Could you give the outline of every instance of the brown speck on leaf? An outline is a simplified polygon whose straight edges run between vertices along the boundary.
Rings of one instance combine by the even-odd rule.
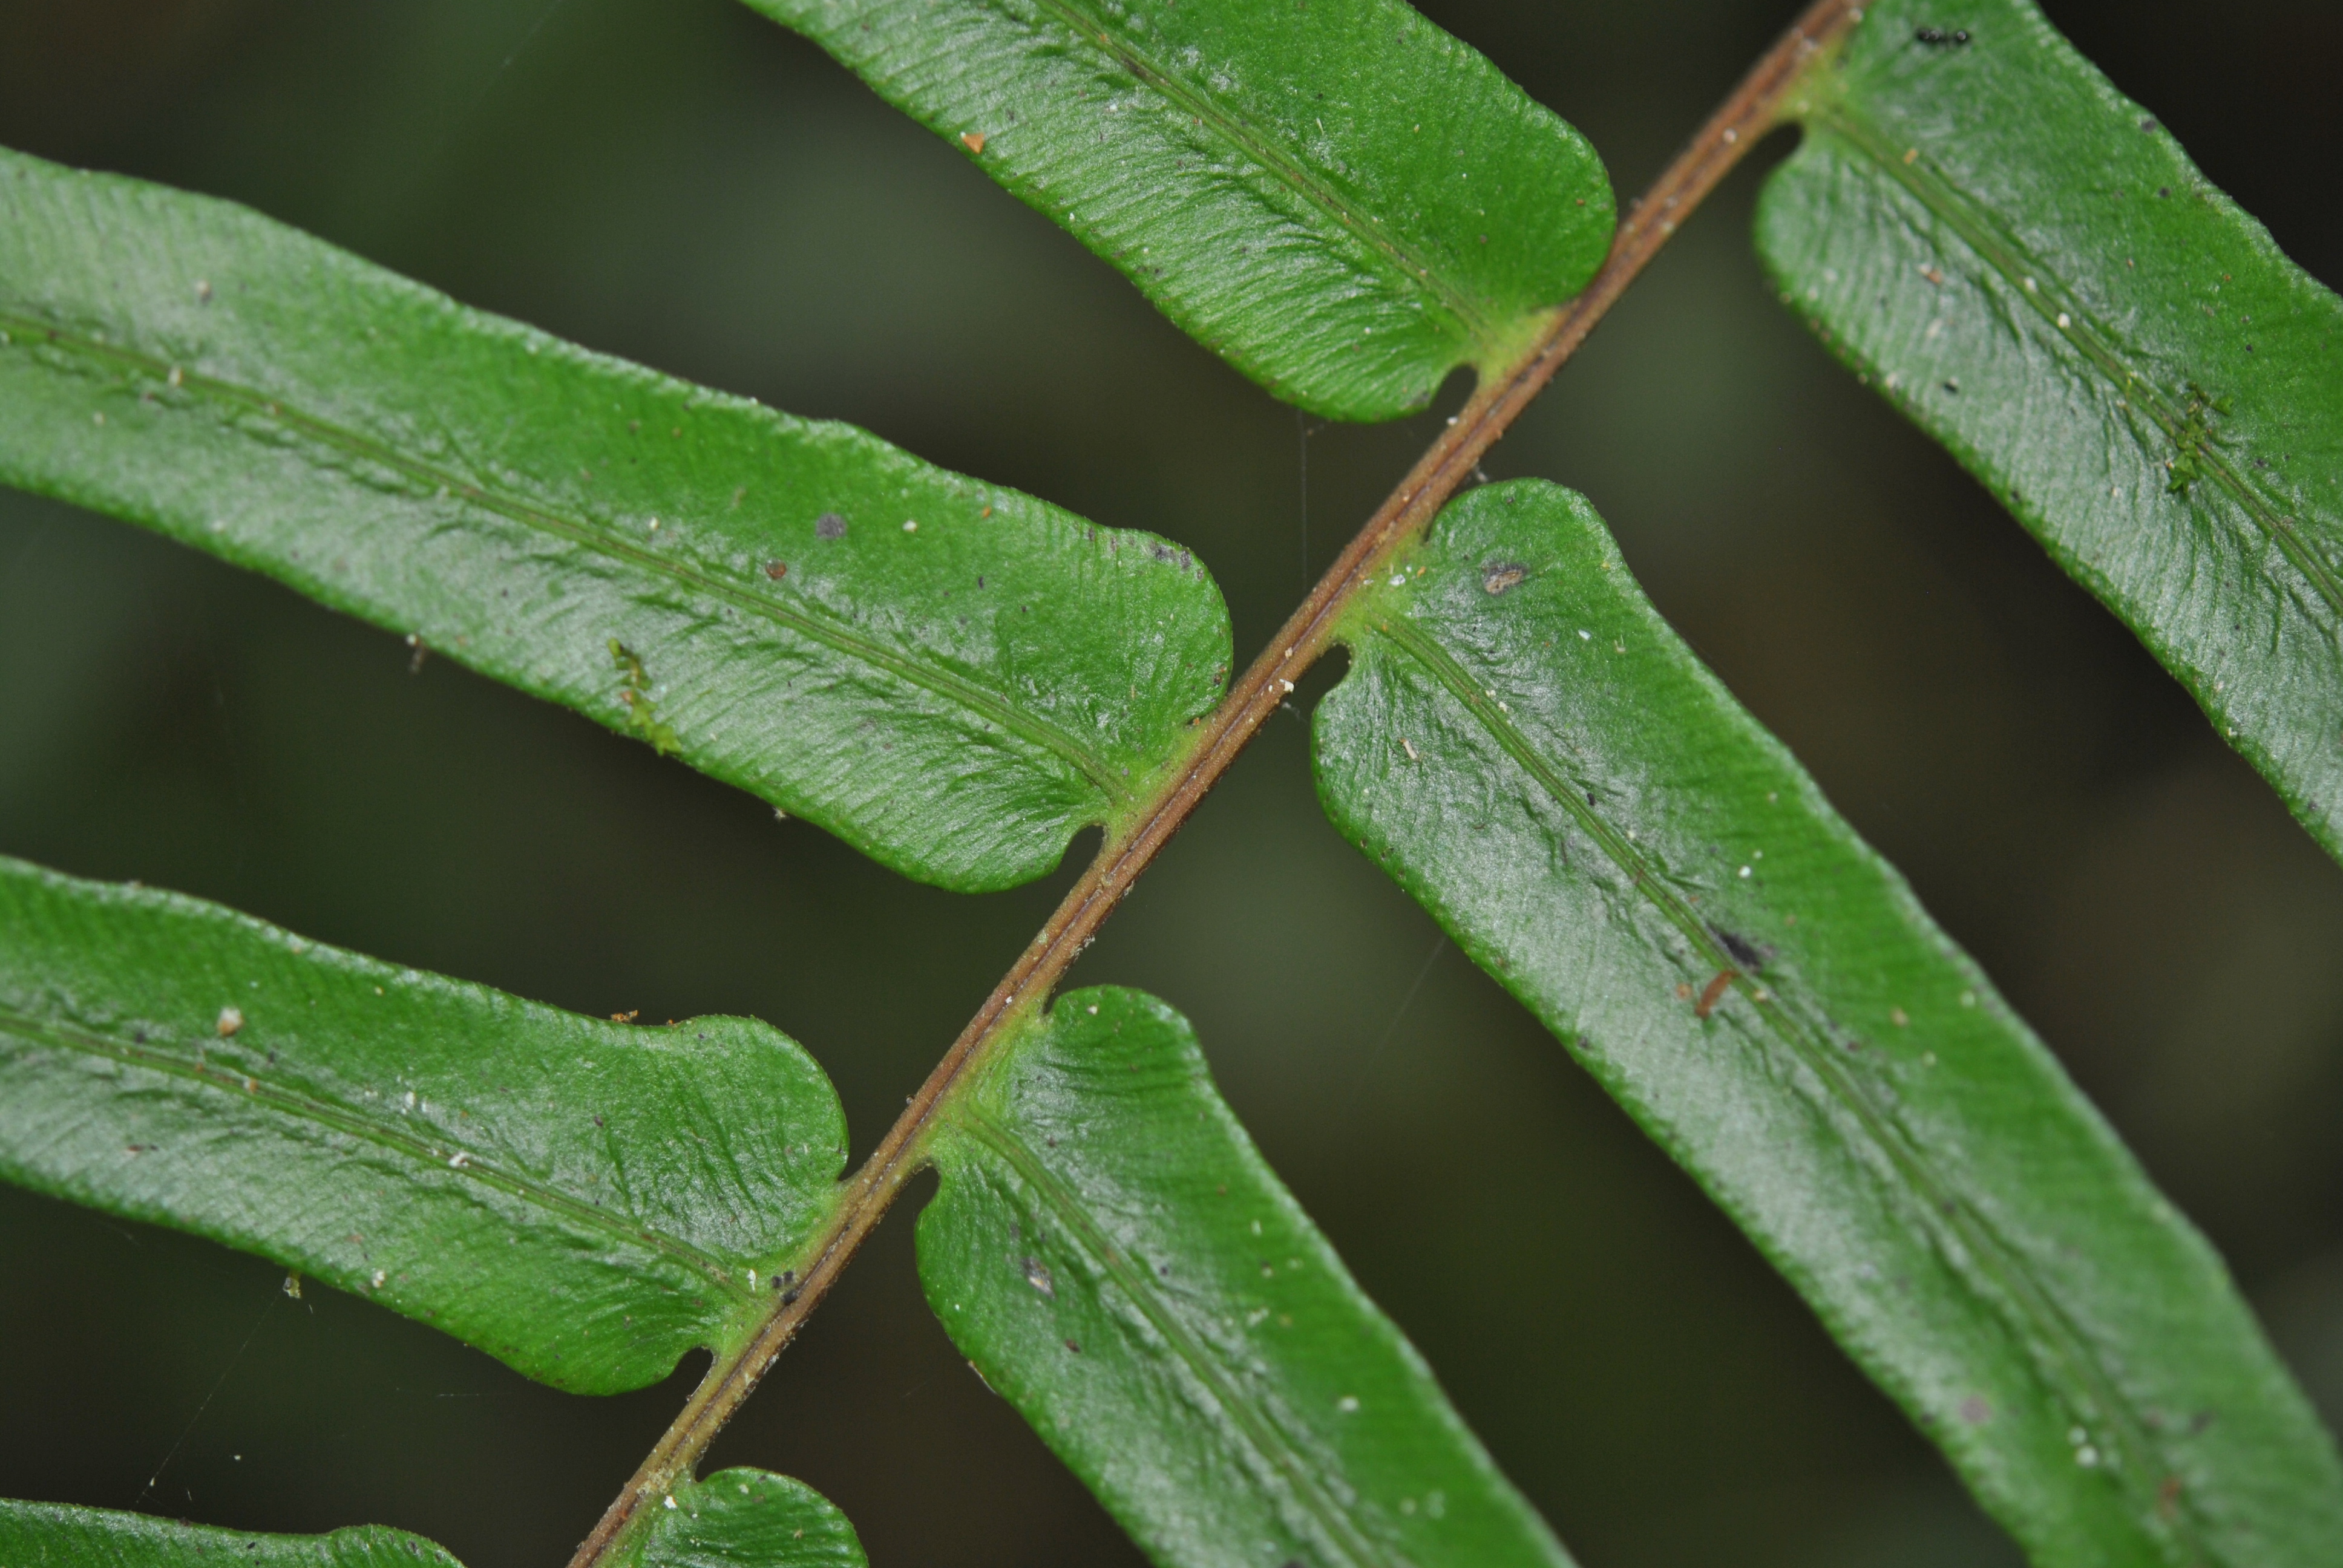
[[[1740,973],[1735,970],[1726,969],[1718,972],[1708,983],[1695,1004],[1694,1010],[1696,1019],[1706,1020]]]
[[[1483,567],[1483,587],[1485,593],[1493,597],[1501,595],[1525,579],[1528,574],[1525,567],[1513,563],[1491,563]]]
[[[2177,1515],[2178,1501],[2183,1489],[2183,1483],[2180,1476],[2167,1474],[2157,1485],[2157,1504],[2158,1514],[2167,1520]]]
[[[1680,1000],[1688,1000],[1692,999],[1694,993],[1693,989],[1689,983],[1679,983],[1674,989],[1674,994]]]
[[[216,1033],[223,1038],[233,1036],[246,1024],[245,1017],[237,1008],[230,1006],[222,1009],[216,1018]]]
[[[770,579],[778,581],[786,577],[788,569],[786,563],[777,559],[767,562],[764,568],[765,575]]]
[[[1992,1412],[1988,1402],[1980,1395],[1972,1394],[1962,1401],[1958,1410],[1959,1418],[1967,1424],[1974,1426],[1983,1425],[1990,1420]]]
[[[988,138],[984,133],[977,132],[966,132],[960,138],[971,153],[979,155],[982,153]]]
[[[1067,1349],[1075,1353],[1081,1353],[1081,1348],[1077,1342],[1071,1339],[1067,1339],[1063,1342]]]
[[[1942,286],[1945,280],[1942,270],[1933,266],[1922,269],[1923,277],[1934,286]]]
[[[840,514],[833,512],[825,512],[817,518],[815,528],[816,538],[827,540],[843,538],[847,531],[847,521]]]
[[[635,1020],[639,1013],[639,1010],[631,1010],[625,1012],[609,1015],[611,1022],[629,1023]]]

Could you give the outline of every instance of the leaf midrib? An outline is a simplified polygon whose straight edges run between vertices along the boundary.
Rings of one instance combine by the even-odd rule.
[[[202,393],[284,425],[344,454],[380,464],[426,485],[441,487],[492,512],[724,602],[951,701],[1062,757],[1092,782],[1115,807],[1125,802],[1129,787],[1110,766],[1070,733],[1009,703],[991,691],[947,669],[920,661],[830,620],[794,610],[587,522],[526,501],[448,469],[409,456],[377,439],[297,410],[277,397],[37,319],[0,311],[0,328],[22,335],[26,349],[47,346],[134,367],[167,385],[170,370],[180,369],[181,390]]]
[[[512,1196],[568,1221],[665,1256],[708,1275],[712,1284],[741,1302],[763,1303],[762,1294],[745,1289],[734,1277],[735,1266],[684,1239],[628,1221],[594,1203],[510,1171],[454,1141],[434,1143],[346,1107],[263,1082],[259,1076],[115,1040],[99,1032],[0,1008],[0,1035],[11,1035],[28,1043],[79,1052],[182,1079],[297,1119],[346,1133],[435,1171],[442,1178],[452,1175]],[[466,1162],[451,1167],[449,1160],[460,1152]]]
[[[1338,1543],[1358,1564],[1406,1568],[1404,1562],[1383,1553],[1318,1482],[1312,1466],[1281,1433],[1273,1418],[1225,1373],[1218,1360],[1199,1344],[1142,1267],[1135,1266],[1091,1218],[1086,1206],[1017,1136],[980,1107],[964,1103],[955,1109],[952,1118],[1006,1161],[1039,1194],[1184,1362],[1232,1415],[1255,1451],[1281,1473],[1330,1540]]]
[[[2009,236],[1925,153],[1908,164],[1878,138],[1873,128],[1836,103],[1805,106],[1801,112],[1808,123],[1821,125],[1856,150],[1875,169],[1889,176],[1955,233],[1967,247],[2003,278],[2010,296],[2030,307],[2058,339],[2069,342],[2117,394],[2119,407],[2130,407],[2135,400],[2178,451],[2193,451],[2217,482],[2318,591],[2338,619],[2343,619],[2343,579],[2301,535],[2295,518],[2278,510],[2231,464],[2210,439],[2186,440],[2187,418],[2156,383],[2129,365],[2117,347],[2117,337],[2075,296],[2059,268],[2032,259],[2022,246]],[[2071,325],[2061,328],[2056,318],[2063,311]]]
[[[1451,281],[1445,269],[1429,266],[1415,251],[1380,224],[1353,211],[1354,206],[1275,142],[1254,132],[1250,124],[1212,95],[1199,90],[1117,35],[1110,23],[1070,0],[1040,0],[1041,6],[1073,26],[1087,46],[1096,45],[1135,78],[1161,93],[1192,118],[1197,118],[1373,251],[1382,254],[1413,287],[1421,287],[1462,325],[1477,347],[1486,349],[1495,345],[1498,327],[1479,299]]]
[[[2124,1448],[2121,1483],[2138,1507],[2150,1507],[2148,1487],[2170,1467],[2150,1462],[2157,1449],[2113,1377],[2090,1352],[2088,1339],[2061,1309],[2054,1293],[2036,1281],[2020,1251],[2004,1239],[1975,1204],[1962,1201],[1960,1187],[1937,1174],[1927,1155],[1846,1070],[1836,1055],[1727,952],[1691,906],[1666,883],[1665,876],[1596,811],[1450,654],[1402,615],[1375,615],[1364,622],[1423,667],[1576,821],[1650,902],[1719,973],[1733,972],[1732,988],[1822,1081],[1911,1186],[1928,1226],[1949,1228],[2009,1301],[2016,1302],[2067,1375],[2063,1396],[2075,1407],[2098,1409]],[[2201,1540],[2191,1539],[2190,1548],[2202,1554]]]

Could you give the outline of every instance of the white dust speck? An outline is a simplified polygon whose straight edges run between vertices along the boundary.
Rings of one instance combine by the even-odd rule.
[[[1337,1400],[1337,1410],[1345,1414],[1355,1413],[1360,1407],[1360,1402],[1355,1396],[1346,1395]]]
[[[2056,324],[2060,329],[2065,330],[2071,327],[2071,317],[2067,313],[2060,312],[2056,318]]]
[[[216,1021],[216,1031],[221,1038],[232,1036],[244,1027],[246,1021],[245,1017],[239,1009],[230,1006],[220,1009]]]
[[[1738,874],[1740,878],[1746,879],[1752,876],[1752,868],[1746,864],[1739,868]]]
[[[909,533],[913,533],[917,531],[919,526],[916,519],[907,519],[902,526],[902,531]]]

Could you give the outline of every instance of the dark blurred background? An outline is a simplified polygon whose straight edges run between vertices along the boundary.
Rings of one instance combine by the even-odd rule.
[[[724,0],[0,0],[0,144],[240,200],[482,307],[789,410],[855,421],[935,461],[1192,544],[1220,576],[1247,658],[1425,441],[1439,414],[1374,430],[1304,423],[1184,340],[1112,274],[809,46]],[[2222,1251],[2333,1422],[2343,1412],[2343,879],[2143,652],[1954,466],[1838,369],[1768,297],[1746,241],[1751,199],[1775,143],[1693,222],[1488,466],[1586,490],[1662,608],[1977,956]],[[1155,990],[1195,1018],[1223,1086],[1274,1162],[1588,1567],[2007,1563],[2012,1548],[1750,1249],[1539,1030],[1322,820],[1309,784],[1303,719],[1330,669],[1262,738],[1076,971]],[[0,491],[0,853],[210,897],[322,939],[593,1013],[751,1012],[796,1034],[835,1075],[866,1150],[1063,886],[967,900],[918,888],[637,746],[435,660],[412,677],[402,643],[129,527]],[[260,1261],[0,1191],[0,1492],[283,1531],[382,1521],[427,1533],[478,1568],[558,1563],[673,1412],[698,1366],[642,1394],[598,1402],[552,1393],[426,1330],[321,1288],[293,1302]],[[1108,1520],[958,1358],[918,1296],[908,1206],[895,1215],[714,1455],[802,1475],[847,1508],[883,1568],[1137,1561]],[[2343,282],[2343,14],[2328,0],[2048,0],[2049,14],[2318,276]],[[1624,196],[1642,187],[1795,9],[1793,0],[1443,0],[1426,8],[1594,138]]]

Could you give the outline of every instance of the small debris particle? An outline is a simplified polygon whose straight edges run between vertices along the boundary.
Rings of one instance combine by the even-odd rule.
[[[1342,1413],[1354,1413],[1360,1409],[1360,1402],[1356,1396],[1345,1395],[1336,1401],[1336,1409]]]
[[[1081,1354],[1081,1348],[1076,1342],[1069,1338],[1063,1341],[1067,1349],[1073,1353]]]
[[[843,517],[834,512],[825,512],[817,518],[815,528],[816,537],[820,539],[836,539],[845,537],[847,530],[847,522]]]
[[[1907,166],[1914,164],[1919,155],[1916,147],[1907,149],[1901,161]]]
[[[1499,596],[1523,581],[1528,574],[1525,566],[1511,563],[1492,563],[1483,568],[1483,587],[1485,593],[1493,597]]]
[[[372,1273],[370,1280],[370,1287],[377,1290],[381,1289],[387,1282],[387,1271],[378,1269]]]
[[[213,286],[208,280],[197,279],[195,285],[195,291],[199,303],[208,304],[214,296]]]
[[[1739,970],[1726,969],[1718,972],[1708,983],[1695,1004],[1694,1010],[1696,1019],[1704,1020],[1710,1015],[1730,988],[1731,984],[1739,975]]]
[[[1959,1417],[1966,1423],[1974,1426],[1986,1424],[1991,1418],[1992,1412],[1988,1402],[1979,1395],[1973,1394],[1963,1400],[1958,1409]]]
[[[1909,1015],[1899,1007],[1891,1009],[1890,1020],[1896,1027],[1908,1027],[1910,1022]]]
[[[288,1273],[285,1278],[282,1287],[285,1295],[292,1299],[298,1300],[302,1299],[301,1277],[297,1271]]]
[[[763,569],[768,578],[778,581],[786,577],[788,569],[787,563],[775,559],[767,562]]]
[[[1942,286],[1944,280],[1944,275],[1940,268],[1933,265],[1921,267],[1921,276],[1934,286]]]
[[[664,1505],[666,1509],[673,1510],[678,1508],[678,1504],[674,1496],[670,1494],[664,1499]]]
[[[246,1020],[240,1010],[232,1006],[221,1009],[216,1020],[216,1032],[222,1038],[231,1037],[244,1027]]]
[[[638,1018],[639,1012],[639,1009],[619,1013],[609,1014],[610,1021],[623,1023],[630,1023]]]
[[[902,525],[902,531],[909,533],[916,532],[919,526],[916,519],[907,519]]]
[[[1411,761],[1421,761],[1420,753],[1409,739],[1402,737],[1402,745]]]
[[[1021,1261],[1024,1276],[1029,1284],[1044,1295],[1054,1298],[1055,1293],[1053,1282],[1049,1270],[1036,1260],[1029,1257]]]
[[[972,154],[982,155],[988,137],[984,133],[975,132],[966,132],[961,135],[960,139]]]
[[[2061,330],[2066,330],[2071,327],[2071,317],[2067,313],[2060,312],[2056,318],[2056,324]]]

